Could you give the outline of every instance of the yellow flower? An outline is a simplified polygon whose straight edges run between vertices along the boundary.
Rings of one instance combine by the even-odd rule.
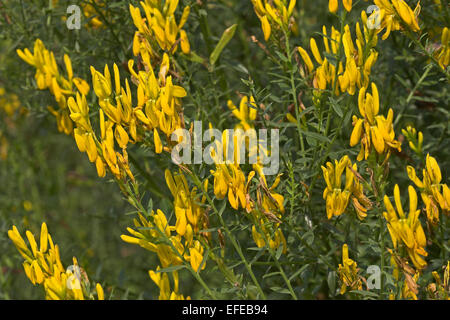
[[[416,175],[415,169],[411,166],[407,166],[407,172],[408,176],[421,191],[421,197],[426,206],[426,210],[428,221],[433,225],[437,225],[439,221],[439,206],[443,212],[448,215],[450,212],[450,190],[446,184],[441,183],[442,177],[440,168],[435,158],[427,154],[426,161],[426,166],[423,170],[423,180],[420,180]]]
[[[349,287],[351,291],[352,290],[362,290],[362,282],[358,273],[359,269],[357,267],[357,263],[353,260],[349,258],[348,251],[348,247],[345,243],[342,248],[342,264],[339,264],[338,272],[342,283],[340,294],[344,294]]]
[[[246,185],[246,178],[243,172],[240,168],[238,164],[216,164],[216,170],[211,170],[211,173],[214,177],[214,193],[218,199],[222,199],[228,194],[228,200],[231,206],[236,210],[238,210],[240,205],[243,208],[245,208],[247,204],[245,195]],[[253,170],[248,177],[249,182],[254,175]]]
[[[271,249],[276,249],[283,245],[283,253],[287,253],[287,243],[280,226],[282,222],[281,219],[285,211],[284,206],[284,196],[274,191],[280,183],[282,174],[279,174],[270,188],[268,187],[265,175],[264,175],[261,164],[254,164],[253,167],[260,177],[260,181],[263,192],[262,198],[261,200],[260,189],[258,189],[258,202],[262,205],[256,210],[251,204],[247,203],[247,212],[251,212],[254,216],[255,220],[255,225],[252,226],[252,236],[257,246],[261,248],[265,246],[267,242]],[[248,192],[248,184],[247,186],[247,194]]]
[[[329,11],[333,13],[336,13],[338,9],[338,0],[329,0]]]
[[[6,93],[4,88],[0,87],[0,110],[4,111],[8,117],[12,117],[21,107],[20,101],[17,95],[8,93]]]
[[[434,55],[440,66],[443,70],[446,70],[450,62],[450,31],[448,27],[444,27],[442,30],[441,39],[441,44],[440,48],[435,51]]]
[[[187,181],[185,177],[181,172],[178,174],[173,176],[169,170],[165,170],[165,175],[166,183],[174,198],[174,206],[175,214],[177,219],[176,224],[176,230],[179,235],[184,236],[187,231],[188,225],[191,225],[192,229],[195,234],[199,234],[199,230],[208,228],[204,210],[201,204],[205,204],[206,198],[204,197],[200,198],[195,187],[190,190],[189,189]],[[208,180],[205,180],[204,185],[206,191],[208,187]]]
[[[152,270],[149,271],[149,275],[153,282],[157,285],[160,290],[159,300],[190,300],[189,296],[185,298],[182,294],[178,293],[179,279],[178,272],[173,270],[172,275],[174,286],[173,292],[170,287],[169,277],[168,277],[167,273],[161,272],[157,272],[161,269],[158,265],[156,272]]]
[[[188,18],[190,11],[190,6],[185,6],[178,25],[175,18],[175,12],[178,6],[179,0],[166,0],[164,6],[158,1],[141,1],[141,5],[145,13],[145,18],[142,17],[140,9],[130,4],[130,13],[137,30],[133,43],[133,51],[135,55],[141,54],[142,56],[148,55],[151,57],[155,56],[157,49],[154,44],[157,43],[162,50],[169,51],[172,55],[176,52],[178,45],[177,37],[180,36],[179,40],[183,53],[189,54],[190,50],[189,42],[186,32],[182,29]]]
[[[401,152],[401,143],[395,139],[395,133],[393,127],[393,113],[392,109],[389,109],[387,119],[383,116],[378,115],[379,109],[379,97],[378,90],[375,84],[371,84],[372,94],[366,92],[365,88],[360,89],[358,100],[359,111],[363,119],[353,116],[353,124],[354,128],[350,138],[350,146],[354,146],[359,143],[361,143],[361,148],[357,158],[357,160],[367,159],[373,146],[378,154],[386,154],[386,157],[390,157],[391,149],[396,149]]]
[[[433,271],[432,274],[435,280],[435,283],[432,283],[427,286],[427,291],[429,295],[432,299],[445,300],[450,300],[450,261],[448,261],[446,266],[441,268],[444,269],[443,276],[442,280],[437,271]]]
[[[265,41],[267,41],[270,37],[272,29],[280,29],[286,31],[290,29],[295,32],[296,29],[296,24],[293,18],[293,12],[296,4],[296,0],[290,0],[288,4],[286,0],[271,1],[267,0],[251,0],[256,14],[261,22],[261,27],[263,31]]]
[[[425,251],[426,241],[425,233],[424,232],[419,219],[420,210],[417,210],[417,195],[415,190],[411,185],[408,188],[410,208],[407,217],[403,210],[400,198],[400,192],[397,183],[394,188],[394,198],[397,211],[395,210],[386,194],[384,198],[384,202],[387,212],[383,212],[384,217],[388,222],[388,228],[395,250],[400,243],[406,250],[415,267],[420,270],[424,268],[427,263],[421,256],[427,256],[427,252]]]
[[[402,28],[401,23],[405,24],[411,31],[418,32],[420,29],[417,18],[420,12],[420,2],[419,0],[414,11],[409,7],[405,1],[401,0],[374,0],[375,5],[380,9],[373,12],[372,16],[375,20],[379,20],[381,23],[377,30],[377,33],[381,32],[383,29],[387,29],[381,39],[386,40],[392,31],[401,30]]]
[[[334,90],[334,94],[338,95],[342,92],[348,92],[351,96],[355,94],[357,88],[367,87],[369,83],[369,77],[372,67],[377,60],[378,54],[373,48],[376,44],[376,34],[372,34],[364,24],[364,37],[357,22],[356,29],[356,33],[357,37],[355,43],[353,42],[349,25],[344,26],[344,33],[342,34],[333,27],[329,35],[324,25],[322,29],[323,37],[323,42],[326,54],[323,59],[316,41],[312,37],[310,40],[310,48],[315,60],[320,65],[316,68],[307,52],[301,47],[297,48],[299,53],[308,69],[309,73],[313,73],[313,87],[319,90]],[[343,46],[345,57],[345,61],[340,61],[336,69],[335,64],[330,63],[326,57],[328,55],[338,57],[338,52],[341,45]],[[366,56],[363,52],[367,50],[369,54]]]
[[[159,132],[164,133],[167,138],[177,129],[182,127],[182,114],[180,98],[186,96],[186,91],[181,87],[173,84],[171,76],[167,76],[170,66],[168,54],[164,54],[157,79],[148,57],[143,57],[144,63],[148,68],[138,74],[133,69],[134,61],[130,60],[128,64],[132,77],[132,81],[137,83],[137,106],[133,108],[131,90],[127,79],[122,87],[119,70],[116,64],[113,65],[114,77],[114,87],[113,85],[112,76],[106,64],[103,74],[91,67],[93,87],[100,106],[100,137],[97,137],[91,125],[89,117],[89,108],[84,94],[77,93],[75,97],[70,97],[67,102],[70,113],[70,118],[75,124],[74,137],[80,151],[87,153],[90,161],[95,163],[99,177],[104,177],[106,173],[106,168],[119,180],[129,177],[134,182],[134,177],[129,167],[126,149],[129,143],[135,143],[141,140],[143,132],[152,130],[154,137],[155,152],[160,153],[164,150],[170,150],[164,146]],[[114,140],[121,149],[122,153],[116,152]]]
[[[402,289],[402,297],[403,299],[414,300],[418,300],[416,293],[411,290],[407,282],[407,280],[405,280]],[[414,283],[417,283],[419,279],[419,274],[418,272],[413,276],[411,281],[414,281]]]
[[[193,246],[189,248],[190,257],[189,258],[190,264],[194,271],[198,272],[203,261],[204,257],[204,249],[200,242],[196,239]],[[203,264],[201,270],[205,269],[206,265],[207,264]]]
[[[131,235],[122,235],[121,238],[125,242],[138,245],[145,249],[157,254],[160,263],[163,268],[189,263],[192,268],[199,273],[200,266],[204,258],[204,249],[200,241],[193,239],[194,234],[191,224],[186,224],[186,217],[182,218],[178,212],[177,217],[177,224],[174,226],[169,225],[166,216],[161,210],[157,210],[156,215],[153,210],[147,219],[141,213],[137,214],[139,219],[134,219],[134,224],[137,230],[128,227],[127,230]],[[178,292],[178,274],[174,273],[175,288],[173,292],[170,289],[167,274],[149,271],[150,278],[157,284],[160,289],[160,300],[173,299],[178,299],[182,297]],[[174,190],[178,196],[175,200],[176,211],[181,202],[185,202],[186,206],[189,201],[183,194],[183,187],[178,184],[180,183],[184,184],[183,177],[175,178],[176,184],[169,171],[166,171],[166,179],[173,181],[168,181],[169,189]],[[202,270],[206,267],[206,263],[202,265]],[[171,234],[175,231],[175,235]]]
[[[47,226],[44,222],[41,227],[39,242],[39,247],[34,236],[30,231],[26,231],[26,236],[28,240],[29,247],[25,242],[15,225],[7,234],[13,242],[19,252],[25,260],[23,264],[25,273],[32,283],[42,285],[44,289],[46,299],[53,300],[75,300],[94,299],[93,292],[89,292],[89,281],[85,272],[79,267],[75,256],[73,259],[73,268],[64,269],[60,259],[59,246],[53,243],[51,236],[48,232]],[[103,290],[100,284],[96,284],[97,299],[104,300]]]
[[[418,134],[416,129],[410,126],[407,126],[406,130],[402,128],[402,132],[409,142],[410,147],[414,152],[420,156],[422,154],[423,138],[423,133],[419,131]]]
[[[329,0],[329,11],[333,13],[336,13],[338,9],[338,0]],[[352,0],[343,0],[343,5],[346,11],[350,12],[352,8]]]
[[[284,255],[287,251],[287,245],[286,240],[283,234],[281,229],[276,225],[274,225],[274,231],[267,227],[268,221],[265,219],[261,219],[257,222],[261,232],[258,232],[255,225],[252,226],[252,236],[257,247],[261,248],[266,246],[266,239],[268,239],[270,248],[275,250],[282,245]]]
[[[227,104],[232,113],[240,122],[239,124],[235,126],[235,129],[241,129],[245,131],[249,129],[254,128],[253,122],[256,118],[257,114],[257,107],[254,99],[252,95],[249,102],[249,97],[245,96],[241,99],[239,106],[239,110],[230,99]]]
[[[364,219],[367,215],[367,210],[371,208],[371,204],[368,198],[364,195],[362,185],[355,176],[355,172],[357,172],[357,165],[351,163],[347,156],[343,156],[339,161],[335,160],[334,166],[331,162],[327,162],[326,167],[322,166],[323,175],[327,186],[326,187],[323,193],[323,197],[326,201],[327,218],[330,219],[334,216],[338,216],[345,212],[345,211],[351,198],[353,205],[360,220]],[[341,178],[345,169],[345,184],[343,190],[341,184]]]
[[[74,94],[79,92],[83,95],[87,95],[89,91],[89,86],[86,81],[80,78],[74,78],[71,61],[68,55],[64,55],[64,61],[67,74],[67,78],[60,74],[53,52],[47,50],[41,40],[37,39],[34,45],[34,51],[32,54],[27,48],[23,51],[18,49],[16,54],[27,63],[35,67],[36,71],[35,77],[37,85],[40,90],[48,89],[54,95],[55,99],[59,106],[59,110],[56,110],[51,107],[47,108],[57,119],[58,130],[68,135],[72,133],[73,129],[73,124],[69,117],[69,113],[67,107],[67,100]]]

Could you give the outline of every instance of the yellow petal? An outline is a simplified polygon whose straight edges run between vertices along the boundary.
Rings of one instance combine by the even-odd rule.
[[[338,9],[338,0],[329,0],[329,11],[332,13],[336,13]]]
[[[323,59],[322,59],[315,40],[316,39],[312,38],[310,40],[310,47],[314,57],[319,64],[321,64],[323,63]]]
[[[163,148],[161,140],[157,129],[155,127],[154,132],[154,136],[155,152],[159,154],[161,153]]]
[[[403,210],[402,207],[400,196],[400,191],[398,185],[396,184],[394,188],[394,198],[396,207],[399,214],[400,218],[405,218],[405,215]],[[416,203],[417,201],[417,196],[416,198]]]
[[[180,30],[180,41],[181,49],[184,54],[189,54],[190,52],[190,46],[188,38],[186,33],[184,30]]]
[[[271,32],[271,27],[268,20],[266,15],[264,15],[261,19],[261,23],[264,36],[265,41],[266,41],[270,38]]]
[[[358,119],[355,125],[351,135],[350,142],[350,146],[352,147],[359,143],[360,141],[363,129],[363,121],[362,119]]]
[[[349,12],[351,11],[352,7],[352,0],[343,0],[343,5],[345,9]]]
[[[41,253],[45,253],[47,251],[48,241],[48,232],[47,227],[45,222],[43,222],[41,227],[40,244],[40,251]]]
[[[382,154],[385,146],[384,141],[380,132],[379,131],[378,127],[371,127],[371,134],[372,142],[377,152],[377,153]]]
[[[297,47],[298,51],[302,58],[310,73],[312,73],[314,69],[313,63],[312,62],[308,54],[301,46]]]
[[[427,154],[426,161],[426,165],[427,171],[434,185],[435,184],[439,184],[442,179],[441,172],[438,164],[435,158]]]
[[[102,287],[98,282],[96,285],[96,289],[98,300],[104,300],[104,292]]]

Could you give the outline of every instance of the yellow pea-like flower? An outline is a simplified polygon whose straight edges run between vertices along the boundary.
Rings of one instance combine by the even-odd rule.
[[[278,1],[274,2],[269,0],[251,0],[255,12],[259,19],[261,23],[261,27],[263,32],[265,41],[268,41],[273,30],[279,30],[288,31],[289,29],[294,32],[296,32],[296,25],[292,18],[296,3],[296,0],[290,0],[288,6],[286,1]]]
[[[8,231],[8,235],[25,260],[23,264],[24,270],[26,275],[33,284],[38,284],[43,286],[45,293],[45,298],[53,300],[75,300],[94,299],[93,291],[88,289],[88,279],[83,270],[78,266],[76,258],[73,258],[75,271],[80,273],[81,278],[75,277],[71,268],[64,269],[60,259],[59,249],[57,245],[53,243],[51,236],[48,231],[45,221],[41,226],[40,239],[40,246],[38,247],[34,236],[30,231],[26,230],[26,235],[31,251],[21,236],[15,225]],[[103,299],[103,290],[100,284],[96,284],[97,299]]]
[[[357,263],[353,260],[349,258],[348,249],[348,245],[344,244],[342,248],[342,264],[339,264],[338,270],[340,279],[342,283],[341,287],[340,294],[344,294],[347,290],[348,287],[351,290],[362,290],[362,282],[360,277],[358,274],[359,269],[357,267]]]
[[[426,206],[426,212],[428,221],[435,226],[439,223],[439,207],[443,213],[448,215],[450,212],[450,193],[447,184],[441,183],[442,177],[440,168],[435,158],[427,154],[426,159],[426,165],[422,172],[423,179],[421,180],[417,177],[415,169],[411,166],[407,166],[407,172],[408,176],[420,190],[422,199]]]
[[[361,149],[356,160],[360,161],[368,158],[372,145],[378,154],[386,154],[386,158],[390,155],[391,149],[401,150],[401,143],[395,139],[395,133],[393,129],[393,113],[392,109],[389,110],[387,117],[378,115],[380,102],[378,90],[376,84],[371,83],[372,94],[368,93],[364,87],[361,88],[358,95],[358,105],[359,111],[363,119],[353,116],[353,125],[354,127],[350,139],[350,146],[355,146],[358,142],[359,139],[361,143]]]
[[[157,129],[155,127],[154,132],[154,138],[155,152],[159,154],[160,153],[162,152],[162,145],[160,137]]]
[[[270,38],[271,32],[271,27],[269,23],[268,19],[266,15],[264,15],[261,19],[261,23],[264,36],[265,41],[266,41]]]
[[[338,0],[329,0],[329,6],[328,4],[329,10],[332,13],[336,13],[338,9]]]
[[[346,10],[346,11],[350,12],[352,8],[352,0],[343,0],[343,5]]]
[[[190,46],[187,34],[185,30],[180,30],[180,43],[182,51],[185,54],[189,54],[190,52]]]
[[[301,47],[297,47],[299,53],[308,69],[310,73],[312,73],[314,69],[314,66],[311,60],[311,59],[306,51]]]
[[[345,212],[350,200],[351,200],[359,219],[364,219],[366,215],[367,210],[371,208],[371,203],[364,194],[362,186],[355,176],[354,172],[357,172],[357,165],[352,163],[347,156],[343,156],[339,161],[335,160],[334,165],[330,162],[327,162],[326,167],[322,166],[323,175],[326,185],[326,187],[323,193],[323,197],[326,201],[326,206],[327,218],[330,219],[334,216],[338,216]],[[343,189],[341,183],[342,175],[345,170],[345,183]]]
[[[322,64],[323,62],[323,60],[318,49],[316,42],[314,38],[311,38],[310,41],[310,47],[314,57],[319,64]]]
[[[393,244],[394,248],[396,248],[400,245],[404,245],[409,257],[416,268],[420,270],[424,268],[427,264],[423,257],[423,256],[427,256],[427,252],[425,251],[426,241],[425,233],[424,232],[419,219],[420,210],[417,210],[417,194],[415,190],[412,186],[408,187],[410,209],[408,215],[405,214],[402,207],[400,197],[400,193],[398,185],[395,185],[394,190],[394,198],[397,211],[395,210],[388,196],[383,197],[386,210],[383,214],[388,223],[388,228]]]

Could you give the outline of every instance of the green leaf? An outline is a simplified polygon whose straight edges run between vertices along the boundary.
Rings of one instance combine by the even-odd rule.
[[[328,274],[327,282],[328,284],[330,295],[332,298],[335,294],[336,290],[336,272],[334,271],[330,271]]]
[[[302,134],[303,134],[307,137],[324,142],[329,143],[331,143],[330,139],[327,137],[323,135],[313,132],[302,130],[301,129]]]
[[[374,298],[378,299],[380,295],[374,292],[361,290],[353,290],[349,292],[352,293],[358,294],[362,296],[367,299]]]
[[[283,248],[285,248],[281,245],[277,248],[276,255],[276,259],[279,260],[283,252]]]
[[[336,100],[330,97],[329,100],[331,105],[333,109],[340,118],[342,118],[343,117],[343,113],[342,109],[339,104]]]
[[[288,280],[291,281],[294,279],[304,271],[309,265],[310,264],[306,264],[303,266],[293,274],[290,276]]]
[[[273,272],[263,275],[262,279],[263,278],[264,279],[274,276],[280,275],[280,272],[278,271],[274,272]]]
[[[203,64],[207,63],[207,60],[205,58],[201,57],[194,52],[192,50],[188,55],[184,54],[181,55],[185,57],[190,61],[198,63]]]
[[[274,291],[278,293],[286,294],[290,294],[290,291],[288,289],[275,286],[270,288],[273,292]]]
[[[155,273],[166,273],[175,271],[186,268],[186,266],[184,265],[174,265],[176,266],[172,266],[160,269],[161,270],[156,270]]]
[[[225,30],[219,42],[216,46],[210,56],[210,64],[213,65],[215,64],[224,48],[233,37],[235,33],[237,26],[237,24],[235,24]]]
[[[224,201],[224,202],[218,213],[220,217],[221,216],[222,216],[223,213],[226,207],[227,201]]]

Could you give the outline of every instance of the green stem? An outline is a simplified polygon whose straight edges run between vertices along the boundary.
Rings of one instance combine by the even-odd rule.
[[[383,299],[384,289],[384,280],[383,273],[385,265],[384,254],[385,249],[384,228],[384,223],[382,213],[381,215],[381,211],[379,217],[380,238],[380,252],[381,250],[380,259],[380,265],[381,269],[380,280],[380,299]]]
[[[253,272],[251,266],[246,259],[238,242],[233,235],[224,221],[221,215],[214,204],[214,203],[204,188],[204,187],[197,175],[191,170],[191,177],[193,178],[194,182],[197,186],[202,192],[211,207],[217,215],[220,222],[231,242],[238,254],[245,266],[262,298],[263,299],[267,299]]]
[[[290,48],[289,37],[287,32],[285,30],[284,34],[286,42],[286,53],[289,63],[289,67],[290,81],[292,93],[294,104],[297,123],[297,130],[299,135],[299,139],[301,150],[302,157],[305,158],[306,156],[304,142],[302,133],[301,128],[299,113],[299,107],[297,97],[295,82],[294,74],[292,66],[292,58]],[[304,124],[306,127],[306,120],[304,120]]]
[[[414,44],[420,48],[422,52],[423,53],[430,59],[437,68],[439,70],[445,75],[448,81],[450,81],[450,72],[449,74],[446,70],[442,69],[438,61],[422,44],[422,43],[413,36],[410,31],[407,31],[406,34],[408,38],[414,42]]]
[[[296,300],[298,300],[298,299],[287,276],[286,275],[283,268],[278,260],[274,251],[269,245],[270,241],[267,236],[265,232],[261,229],[257,223],[256,219],[253,220],[254,225],[258,227],[259,231],[259,233],[264,235],[264,239],[266,244],[266,246],[270,254],[273,259],[276,266],[279,270],[282,277],[285,282],[292,297]]]

